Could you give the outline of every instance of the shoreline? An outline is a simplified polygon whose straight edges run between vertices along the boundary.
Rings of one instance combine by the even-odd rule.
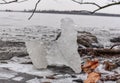
[[[109,17],[120,17],[120,14],[116,14],[104,13],[95,13],[91,14],[91,12],[81,11],[57,11],[51,10],[45,11],[47,10],[43,10],[41,11],[37,11],[34,13],[38,13],[51,14],[60,14],[73,15],[79,15],[92,16],[96,16]],[[27,13],[31,13],[34,11],[19,11],[15,10],[17,11],[13,10],[7,11],[4,10],[0,10],[0,12],[14,12]]]

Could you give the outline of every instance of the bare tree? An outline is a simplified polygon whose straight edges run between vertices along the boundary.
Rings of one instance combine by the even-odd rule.
[[[0,3],[1,4],[8,4],[15,3],[19,3],[24,2],[29,0],[1,0]]]
[[[35,3],[35,7],[31,15],[28,19],[29,21],[31,19],[35,12],[37,8],[37,7],[41,0],[38,0],[36,4]]]
[[[84,4],[93,5],[97,7],[95,10],[91,11],[88,11],[92,14],[102,9],[107,8],[111,6],[118,5],[120,5],[120,0],[108,0],[109,2],[109,4],[103,5],[102,6],[95,2],[91,2],[88,0],[89,1],[79,0],[80,1],[76,0],[72,0],[72,1],[81,5],[86,5]]]

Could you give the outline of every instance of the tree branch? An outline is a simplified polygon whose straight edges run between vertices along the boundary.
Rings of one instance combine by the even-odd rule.
[[[23,1],[19,1],[16,3],[20,3],[28,1],[29,0],[21,0]]]
[[[74,2],[80,4],[84,4],[93,5],[99,8],[96,9],[92,12],[90,13],[92,14],[102,9],[112,6],[116,5],[120,5],[120,1],[118,0],[119,1],[113,0],[110,2],[112,3],[102,6],[99,5],[99,4],[92,2],[83,2],[83,0],[80,2],[81,1],[71,0]]]
[[[9,1],[9,2],[5,0],[1,0],[4,2],[0,3],[1,4],[6,4],[15,3],[19,3],[24,2],[29,0],[23,0],[21,1],[17,0]]]
[[[92,14],[102,9],[112,6],[116,5],[120,5],[120,1],[118,2],[117,2],[105,5],[100,7],[92,12]]]
[[[39,3],[41,0],[38,0],[36,4],[35,3],[35,7],[31,15],[28,19],[29,21],[31,19],[35,12]]]
[[[6,0],[1,0],[5,2],[1,3],[0,4],[8,4],[13,3],[18,1],[19,0],[15,0],[7,2]]]
[[[82,2],[84,1],[80,2],[75,0],[71,0],[74,2],[80,4],[89,4],[97,6],[99,9],[101,6],[93,2]]]

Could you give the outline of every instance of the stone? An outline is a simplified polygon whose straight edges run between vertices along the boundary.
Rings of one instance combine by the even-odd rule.
[[[89,32],[82,31],[78,31],[77,42],[77,43],[82,45],[86,47],[99,47],[97,43],[98,43],[97,37],[92,34]]]
[[[120,42],[120,35],[119,37],[115,37],[111,39],[110,38],[110,42],[111,42],[115,43]]]
[[[104,64],[105,70],[110,71],[111,71],[116,68],[117,68],[117,64],[113,63],[114,62],[105,61]]]
[[[0,40],[0,60],[8,60],[15,56],[24,57],[22,56],[27,56],[28,54],[26,50],[25,43],[26,42],[20,42],[8,41],[4,41]]]
[[[75,79],[77,80],[73,80],[73,82],[80,83],[84,83],[82,79]]]
[[[0,40],[0,47],[25,47],[25,42],[21,42],[9,41],[4,41]]]
[[[18,56],[22,56],[25,55],[23,56],[27,55],[25,56],[29,55],[25,52],[1,52],[0,55],[0,60],[8,60],[12,58],[13,57]]]
[[[67,74],[65,73],[69,74],[73,74],[74,72],[72,69],[66,66],[56,66],[52,65],[54,66],[50,65],[52,66],[48,66],[48,70],[49,69],[56,73],[63,74]]]

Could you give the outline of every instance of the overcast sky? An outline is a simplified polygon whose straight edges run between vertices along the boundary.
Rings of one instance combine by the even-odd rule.
[[[81,6],[78,4],[74,3],[70,0],[42,0],[39,4],[38,9],[45,10],[94,10],[96,7],[92,5],[81,5]],[[35,4],[37,1],[38,0],[31,0],[21,3],[14,3],[6,5],[0,5],[0,10],[8,9],[17,10],[32,9],[34,8]],[[115,6],[111,7],[104,9],[98,12],[111,13],[120,14],[120,6]],[[95,1],[101,5],[108,4],[109,2],[105,0],[88,0],[91,1]]]

